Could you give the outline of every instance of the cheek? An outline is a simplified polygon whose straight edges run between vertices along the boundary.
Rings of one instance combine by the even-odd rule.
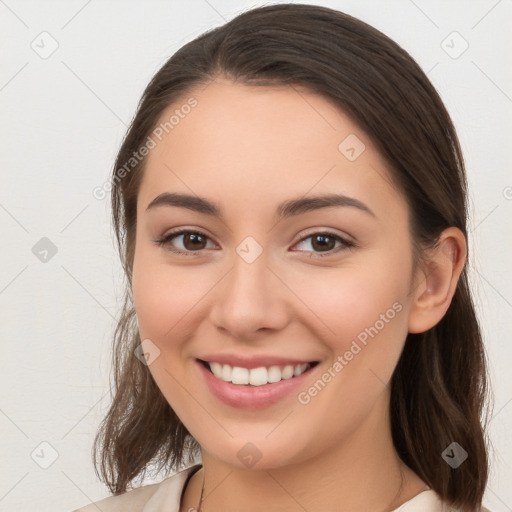
[[[141,338],[149,338],[153,340],[161,340],[165,332],[172,327],[174,318],[173,319],[176,304],[170,291],[166,284],[164,277],[155,266],[149,266],[136,268],[134,265],[133,284],[133,296]]]
[[[363,346],[366,339],[370,339],[378,334],[379,338],[394,339],[397,332],[402,333],[406,322],[404,299],[407,285],[404,275],[394,275],[387,270],[388,266],[360,265],[349,268],[331,268],[328,273],[324,268],[314,276],[310,271],[295,282],[294,291],[308,309],[318,321],[314,323],[319,326],[318,335],[330,344],[331,350],[338,354],[349,350],[353,340],[360,340]]]
[[[334,270],[328,279],[306,279],[301,293],[302,298],[308,290],[307,306],[322,320],[317,324],[322,326],[317,335],[329,349],[331,360],[318,380],[308,382],[300,392],[299,402],[304,406],[303,424],[314,430],[318,416],[328,420],[330,426],[325,429],[325,437],[334,442],[342,431],[346,433],[357,427],[369,413],[382,395],[398,361],[407,332],[407,313],[405,301],[407,285],[404,275],[393,275],[382,266],[368,267]]]
[[[182,353],[187,347],[187,341],[194,335],[194,330],[190,323],[190,318],[196,313],[194,308],[207,291],[206,281],[196,280],[192,268],[173,269],[168,265],[156,262],[154,256],[149,257],[142,251],[135,257],[132,284],[133,297],[141,340],[150,339],[158,348],[158,355],[149,366],[149,370],[155,382],[168,402],[181,419],[194,425],[193,416],[201,413],[190,400],[190,396],[183,387],[187,370],[183,365]],[[194,282],[204,283],[202,285],[192,286]]]
[[[143,253],[134,261],[133,282],[133,296],[141,337],[155,339],[158,343],[162,343],[168,338],[172,338],[173,330],[181,330],[187,314],[193,313],[193,308],[197,305],[208,290],[208,279],[202,279],[194,267],[183,267],[172,269],[169,265],[153,260],[145,259]]]

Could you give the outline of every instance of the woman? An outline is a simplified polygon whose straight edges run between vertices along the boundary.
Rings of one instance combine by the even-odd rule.
[[[99,473],[114,495],[80,510],[114,511],[352,511],[445,510],[480,511],[488,474],[487,440],[482,419],[487,396],[485,354],[467,280],[466,180],[462,154],[452,122],[433,86],[410,56],[381,32],[339,11],[309,5],[283,4],[253,9],[190,42],[173,55],[149,83],[118,156],[112,178],[113,219],[127,283],[123,314],[115,334],[116,395],[95,441]],[[156,484],[130,489],[130,482],[146,473],[150,463],[178,473]]]

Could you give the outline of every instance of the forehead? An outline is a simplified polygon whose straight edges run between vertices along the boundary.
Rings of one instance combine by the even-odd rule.
[[[216,202],[238,203],[246,207],[308,194],[336,192],[356,196],[362,201],[375,203],[377,209],[391,199],[400,202],[399,192],[391,186],[391,178],[385,162],[365,133],[328,99],[295,86],[266,87],[235,84],[226,80],[216,80],[207,85],[195,88],[166,109],[159,118],[160,140],[155,137],[156,146],[148,154],[138,200],[145,205],[162,192],[180,191],[215,198]]]

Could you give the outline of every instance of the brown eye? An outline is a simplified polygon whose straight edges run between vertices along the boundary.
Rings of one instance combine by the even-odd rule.
[[[194,252],[199,252],[207,247],[205,245],[209,239],[208,236],[201,232],[189,230],[181,230],[177,232],[172,232],[160,239],[155,241],[159,246],[163,246],[176,253],[186,255],[193,255]],[[173,247],[174,243],[170,243],[175,239],[178,239],[180,236],[182,239],[181,243],[183,247],[183,251],[179,248]]]
[[[317,233],[314,233],[302,239],[299,244],[305,243],[305,241],[311,239],[310,245],[313,249],[313,253],[312,256],[320,256],[320,257],[332,255],[349,248],[355,247],[355,244],[331,232],[321,232]],[[336,242],[341,244],[335,247]]]
[[[336,242],[336,240],[332,237],[321,234],[312,236],[312,247],[321,251],[328,251],[334,249]]]
[[[205,242],[205,238],[201,234],[190,232],[192,233],[187,233],[183,235],[183,243],[184,247],[188,250],[196,250],[204,248]]]

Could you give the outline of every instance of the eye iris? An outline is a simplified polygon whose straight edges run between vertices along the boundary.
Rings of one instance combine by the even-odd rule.
[[[183,244],[184,246],[187,250],[202,249],[201,243],[205,244],[204,243],[204,237],[202,237],[202,235],[195,233],[188,233],[183,235]],[[193,242],[191,247],[187,246],[187,241],[188,241],[192,240],[196,242]]]
[[[314,249],[320,249],[324,251],[332,250],[334,247],[333,245],[331,248],[329,243],[327,243],[327,248],[326,245],[326,240],[329,242],[333,243],[335,242],[334,238],[327,235],[320,234],[312,237],[312,245]],[[322,241],[319,246],[317,243],[317,239]]]

